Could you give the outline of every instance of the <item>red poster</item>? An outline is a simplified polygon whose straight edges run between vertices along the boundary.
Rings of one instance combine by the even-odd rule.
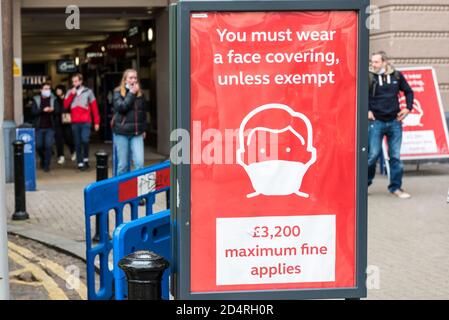
[[[357,13],[348,11],[310,11],[306,12],[199,12],[191,15],[191,278],[191,292],[202,292],[355,287],[356,258],[355,253],[356,197],[357,31]]]
[[[401,159],[408,160],[439,158],[449,157],[449,144],[447,127],[435,72],[432,67],[419,67],[415,68],[403,68],[399,69],[402,73],[414,92],[414,100],[412,112],[403,120],[403,133],[401,151]],[[401,93],[400,102],[400,107],[405,109],[406,105],[405,98]]]

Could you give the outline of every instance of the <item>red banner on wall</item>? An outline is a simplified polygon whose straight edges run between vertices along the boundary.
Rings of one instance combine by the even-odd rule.
[[[412,112],[403,120],[403,131],[401,151],[401,159],[406,160],[416,160],[421,159],[444,158],[449,157],[449,143],[447,126],[435,72],[432,67],[418,67],[414,68],[398,68],[402,73],[414,92],[414,100]],[[406,107],[405,98],[401,92],[400,103],[401,109]]]
[[[347,11],[304,12],[222,12],[194,13],[191,17],[191,292],[354,287],[356,267],[355,247],[356,201],[357,29],[357,13]]]

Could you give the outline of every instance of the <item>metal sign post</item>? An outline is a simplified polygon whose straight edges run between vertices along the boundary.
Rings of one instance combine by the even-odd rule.
[[[172,155],[172,185],[173,293],[176,299],[280,299],[357,298],[366,297],[367,231],[367,176],[368,46],[367,11],[369,0],[301,1],[181,1],[171,13],[172,40],[171,45],[173,80],[176,85],[172,90]]]
[[[2,155],[0,158],[0,300],[9,300],[9,269],[8,265],[7,226],[6,210],[5,177],[5,163],[3,155],[3,151],[5,148],[3,137],[4,104],[3,93],[4,89],[3,84],[3,50],[1,42],[0,45],[0,68],[2,75],[0,78],[0,148]],[[0,22],[0,35],[2,35],[2,25]],[[1,15],[1,5],[0,7],[0,17]]]

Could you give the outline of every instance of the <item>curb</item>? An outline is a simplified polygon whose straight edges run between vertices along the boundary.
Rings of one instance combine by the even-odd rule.
[[[79,242],[59,236],[37,228],[30,224],[7,224],[7,230],[8,234],[17,235],[32,240],[36,241],[40,243],[48,246],[56,250],[70,255],[81,260],[86,261],[86,257],[85,246],[84,242]]]

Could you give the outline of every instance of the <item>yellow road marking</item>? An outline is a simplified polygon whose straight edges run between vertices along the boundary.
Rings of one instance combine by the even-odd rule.
[[[16,279],[10,279],[10,283],[15,283],[23,285],[38,286],[42,286],[42,285],[38,279],[38,282],[27,282],[22,280]],[[10,272],[9,273],[9,277],[19,276],[21,274],[27,272],[31,272],[31,271],[25,268],[23,268]]]
[[[23,273],[28,271],[30,271],[25,268],[21,268],[23,269],[19,269],[14,271],[9,272],[9,276],[11,277],[12,276],[17,276],[21,274],[22,273]]]
[[[35,282],[27,282],[15,279],[12,279],[8,282],[22,285],[34,286],[37,287],[42,286],[42,283],[38,282],[37,283]]]
[[[26,258],[30,260],[35,261],[41,266],[50,270],[54,273],[60,278],[65,281],[70,277],[74,276],[69,273],[60,265],[48,259],[39,257],[34,254],[26,248],[19,246],[11,242],[8,242],[8,248],[16,252]],[[84,283],[79,278],[79,287],[74,289],[83,300],[87,300],[87,289]]]
[[[26,259],[17,253],[10,250],[8,253],[8,255],[13,261],[22,266],[26,269],[33,273],[36,278],[41,281],[41,284],[45,289],[48,293],[51,300],[68,300],[68,298],[63,291],[59,287],[53,279],[44,272],[41,268],[30,262]]]

